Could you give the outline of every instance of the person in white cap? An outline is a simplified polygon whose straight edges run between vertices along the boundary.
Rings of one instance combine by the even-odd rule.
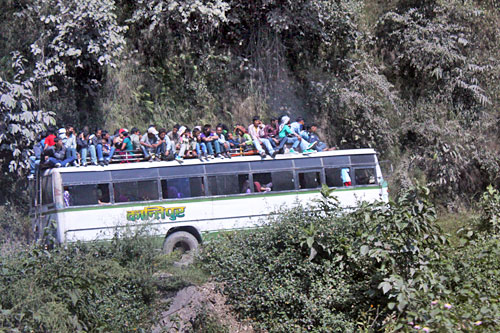
[[[150,128],[149,126],[147,133],[143,135],[140,142],[142,146],[141,148],[142,148],[145,158],[148,159],[153,160],[157,151],[158,146],[160,145],[158,136],[158,132],[155,127],[151,126]]]
[[[196,157],[196,140],[192,137],[190,129],[184,126],[181,126],[178,131],[179,137],[179,142],[181,143],[179,152],[175,159],[178,161],[182,161],[185,156],[192,157]]]
[[[308,150],[309,143],[305,140],[298,134],[292,131],[289,126],[290,122],[290,118],[287,116],[282,116],[279,128],[280,145],[277,149],[279,150],[283,148],[286,143],[292,143],[292,148],[288,151],[291,153],[296,153],[295,149],[296,149],[299,145],[303,153],[309,153],[314,151]]]

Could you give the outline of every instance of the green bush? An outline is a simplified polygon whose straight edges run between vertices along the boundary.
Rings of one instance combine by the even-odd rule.
[[[438,227],[434,224],[435,212],[426,199],[428,192],[421,192],[420,196],[409,192],[397,202],[370,204],[363,203],[357,210],[347,214],[342,214],[337,204],[331,200],[322,202],[321,213],[311,213],[310,209],[297,208],[293,210],[282,212],[282,216],[261,229],[242,234],[231,234],[205,246],[202,256],[203,262],[216,278],[226,283],[225,290],[234,306],[244,316],[254,318],[266,329],[273,331],[303,330],[321,332],[342,332],[354,330],[356,321],[362,312],[374,306],[382,309],[375,327],[381,327],[383,319],[396,310],[403,312],[414,299],[414,290],[428,282],[417,275],[424,269],[431,258],[436,258],[443,243]]]
[[[154,302],[157,289],[153,275],[156,252],[151,241],[146,238],[137,236],[133,238],[118,240],[108,243],[73,244],[51,250],[34,247],[1,258],[0,292],[2,296],[0,306],[0,327],[14,331],[36,331],[59,332],[82,331],[112,331],[121,332],[148,328],[154,313]]]
[[[425,187],[405,193],[397,202],[368,204],[362,203],[357,210],[347,213],[341,212],[335,200],[329,197],[327,192],[316,213],[309,207],[283,211],[281,216],[260,229],[244,233],[228,234],[205,246],[201,259],[205,267],[220,281],[225,283],[225,292],[236,309],[242,316],[256,319],[264,329],[274,332],[301,331],[326,332],[366,331],[413,331],[417,329],[440,332],[477,330],[491,332],[500,330],[499,291],[497,285],[500,280],[500,242],[492,232],[484,233],[478,240],[460,240],[460,246],[451,245],[436,223],[436,212],[428,200],[429,192]],[[483,204],[492,201],[483,199]]]

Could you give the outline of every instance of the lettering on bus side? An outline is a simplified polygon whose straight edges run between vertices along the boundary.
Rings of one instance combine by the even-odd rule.
[[[141,210],[137,210],[127,211],[127,220],[132,222],[141,220],[143,221],[147,221],[151,219],[156,219],[158,220],[167,218],[174,222],[177,218],[181,218],[185,216],[185,207],[170,207],[154,206],[152,207],[146,207]]]

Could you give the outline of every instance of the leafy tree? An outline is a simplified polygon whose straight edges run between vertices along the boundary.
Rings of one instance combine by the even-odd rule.
[[[37,79],[41,80],[51,91],[56,91],[58,82],[68,80],[87,89],[94,89],[102,79],[105,66],[115,67],[117,58],[125,47],[124,33],[127,27],[117,25],[114,1],[108,0],[75,1],[59,0],[44,0],[32,5],[29,10],[41,24],[41,32],[38,39],[31,46],[31,50],[37,61],[34,73]]]
[[[0,161],[5,171],[21,173],[29,168],[27,161],[32,151],[31,149],[35,142],[37,134],[39,133],[47,126],[54,123],[54,113],[37,110],[32,90],[33,86],[32,79],[24,80],[23,77],[25,73],[24,66],[25,59],[20,54],[16,53],[13,58],[13,66],[15,74],[11,82],[7,81],[0,77]]]

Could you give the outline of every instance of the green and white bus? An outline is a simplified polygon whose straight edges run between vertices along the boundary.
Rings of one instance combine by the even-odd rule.
[[[55,225],[54,236],[58,243],[111,239],[126,229],[132,229],[148,225],[160,236],[165,238],[163,250],[167,253],[178,247],[188,250],[194,250],[207,234],[224,230],[243,229],[257,227],[267,217],[284,207],[291,207],[299,203],[307,204],[321,196],[320,191],[323,184],[335,189],[334,193],[342,206],[353,207],[360,201],[388,200],[387,186],[380,169],[376,153],[373,149],[354,149],[323,152],[310,155],[291,154],[279,155],[274,159],[263,159],[259,156],[246,156],[203,162],[196,160],[186,160],[181,165],[177,162],[145,162],[113,164],[104,167],[98,166],[57,168],[45,170],[38,179],[33,212],[33,225],[35,234],[39,239],[48,225]],[[341,173],[349,172],[351,183],[344,184]]]

